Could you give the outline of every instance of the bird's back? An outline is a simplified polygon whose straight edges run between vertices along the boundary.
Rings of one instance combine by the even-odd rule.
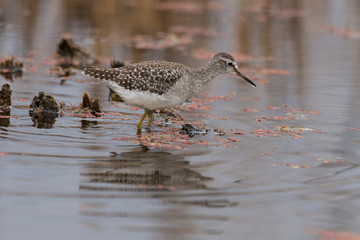
[[[146,61],[138,63],[125,66],[121,68],[107,69],[108,68],[90,67],[84,68],[84,74],[100,79],[106,83],[111,88],[115,84],[127,90],[134,91],[148,92],[153,94],[162,95],[171,89],[173,85],[182,78],[183,74],[187,71],[188,67],[179,63],[160,61]]]

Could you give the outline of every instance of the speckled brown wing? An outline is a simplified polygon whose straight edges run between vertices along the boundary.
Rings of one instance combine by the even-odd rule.
[[[146,92],[154,93],[161,95],[167,92],[182,76],[180,69],[184,68],[183,65],[176,63],[161,61],[147,61],[129,65],[116,69],[109,69],[93,67],[84,69],[84,74],[100,79],[106,82],[109,81],[114,82],[120,86],[128,90],[136,90]]]
[[[86,67],[83,69],[83,73],[88,76],[107,81],[111,81],[119,75],[119,70],[117,69],[109,69],[97,67]]]

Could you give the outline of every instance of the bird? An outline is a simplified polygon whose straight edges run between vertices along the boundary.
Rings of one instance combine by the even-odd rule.
[[[137,124],[137,133],[141,135],[143,121],[148,117],[148,123],[150,127],[153,122],[153,111],[159,109],[170,108],[181,104],[187,100],[195,96],[214,78],[222,74],[233,74],[238,76],[248,82],[254,87],[257,85],[246,76],[240,72],[235,60],[230,54],[223,52],[217,52],[208,62],[206,66],[198,68],[192,68],[180,63],[174,62],[156,60],[144,61],[124,66],[120,68],[85,67],[82,72],[88,76],[99,79],[120,96],[120,97],[126,104],[138,107],[144,109],[144,113]]]

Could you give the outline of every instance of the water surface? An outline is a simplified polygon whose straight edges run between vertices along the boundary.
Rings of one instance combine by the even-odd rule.
[[[66,238],[109,239],[127,238],[139,239],[331,239],[330,236],[360,238],[359,163],[360,110],[359,57],[360,43],[359,36],[360,10],[359,1],[250,1],[244,0],[175,2],[154,0],[110,1],[79,1],[1,1],[0,42],[2,57],[13,55],[26,65],[23,75],[10,81],[0,78],[0,84],[9,83],[13,91],[13,106],[10,119],[0,119],[0,220],[0,235],[2,239],[60,239]],[[154,59],[180,62],[193,67],[204,65],[212,52],[224,51],[233,53],[239,61],[240,69],[258,84],[257,89],[233,76],[219,76],[203,90],[207,97],[232,96],[231,101],[218,100],[205,105],[213,106],[210,110],[196,109],[182,112],[191,121],[203,120],[210,133],[205,136],[197,136],[189,140],[196,142],[178,150],[142,146],[132,141],[120,141],[121,137],[130,138],[135,136],[138,117],[142,110],[133,111],[108,101],[108,90],[102,83],[83,76],[80,71],[65,81],[49,74],[49,60],[56,49],[56,45],[64,34],[71,35],[75,43],[84,47],[102,61],[97,65],[108,66],[112,59],[133,62]],[[130,118],[122,121],[116,116],[109,119],[80,118],[64,114],[49,128],[43,128],[32,121],[27,111],[32,99],[40,90],[53,95],[58,102],[63,101],[68,105],[79,105],[84,90],[94,97],[98,96],[106,112],[119,112]],[[252,132],[258,129],[277,131],[282,128],[283,133],[268,133],[262,138]],[[299,127],[304,130],[298,137],[287,133]],[[157,133],[166,132],[168,128],[154,125],[153,130]],[[228,135],[218,136],[213,129],[224,130]],[[225,145],[221,141],[230,138],[238,140]],[[245,135],[231,134],[233,128]],[[198,143],[206,140],[212,147]]]

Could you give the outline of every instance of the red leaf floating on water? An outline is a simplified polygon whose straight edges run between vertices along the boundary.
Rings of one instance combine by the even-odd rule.
[[[325,229],[320,231],[319,231],[316,233],[318,236],[319,237],[314,240],[360,240],[360,234],[358,233],[354,233],[342,231],[338,231]]]

